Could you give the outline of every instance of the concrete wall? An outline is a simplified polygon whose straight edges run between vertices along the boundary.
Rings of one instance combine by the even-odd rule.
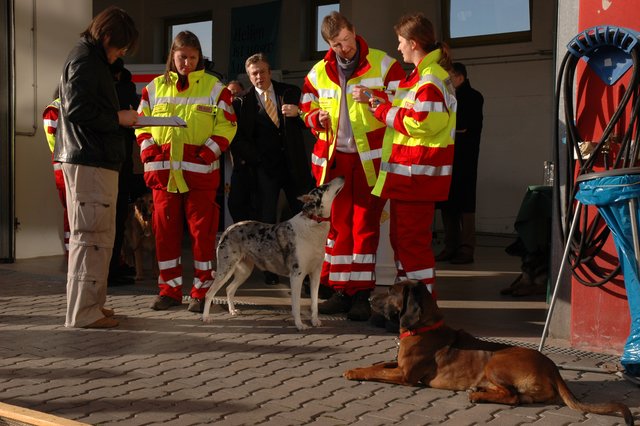
[[[31,1],[16,2],[17,22],[27,22],[27,26],[17,26],[19,46],[16,52],[20,71],[17,99],[20,128],[26,133],[33,132],[33,125],[37,126],[35,136],[18,136],[17,141],[16,170],[17,215],[21,225],[16,237],[18,259],[62,253],[61,234],[61,210],[57,200],[42,128],[34,108],[39,114],[47,103],[58,80],[62,64],[78,35],[90,21],[93,12],[112,4],[120,5],[133,16],[141,32],[140,47],[134,55],[126,59],[127,63],[163,63],[165,59],[164,23],[166,18],[198,12],[210,12],[213,18],[213,54],[217,69],[225,73],[228,68],[231,8],[262,3],[258,0],[239,0],[203,2],[198,0],[142,0],[134,2],[122,0],[36,0],[37,73],[35,80],[30,73],[33,49],[29,47],[31,11]],[[514,220],[527,186],[542,183],[542,163],[551,157],[552,108],[553,102],[556,1],[534,1],[532,14],[533,38],[532,42],[453,49],[454,59],[466,63],[472,84],[485,95],[485,125],[483,134],[479,172],[477,220],[479,232],[512,233]],[[392,27],[402,14],[421,10],[434,22],[438,32],[441,27],[440,0],[341,0],[341,10],[353,21],[357,32],[364,36],[372,46],[382,49],[400,60]],[[285,81],[299,85],[314,62],[304,58],[306,23],[308,1],[282,0],[278,54]],[[33,84],[38,94],[33,96]]]

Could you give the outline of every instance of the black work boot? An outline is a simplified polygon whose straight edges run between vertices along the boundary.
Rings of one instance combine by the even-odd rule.
[[[352,302],[351,307],[347,314],[347,318],[353,321],[366,321],[370,318],[371,314],[371,309],[369,299],[372,290],[363,290],[357,292],[352,298]]]
[[[331,297],[324,302],[318,305],[318,310],[320,314],[330,314],[345,313],[350,311],[351,305],[351,297],[347,295],[341,291],[336,291]]]

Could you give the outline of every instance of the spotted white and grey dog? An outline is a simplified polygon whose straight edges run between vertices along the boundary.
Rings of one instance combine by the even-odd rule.
[[[301,321],[300,310],[302,285],[304,278],[308,275],[310,279],[311,299],[311,322],[313,326],[320,326],[321,322],[318,318],[318,295],[320,275],[324,256],[324,248],[329,229],[329,220],[332,202],[344,185],[344,179],[339,177],[314,189],[299,198],[304,204],[301,212],[289,220],[275,225],[252,221],[245,221],[232,225],[223,233],[217,248],[217,266],[214,282],[206,294],[203,318],[203,322],[211,322],[210,310],[213,299],[220,288],[233,276],[233,279],[226,289],[230,315],[236,315],[240,312],[234,307],[233,298],[236,291],[249,277],[254,267],[280,275],[290,277],[292,313],[298,331],[309,328]]]

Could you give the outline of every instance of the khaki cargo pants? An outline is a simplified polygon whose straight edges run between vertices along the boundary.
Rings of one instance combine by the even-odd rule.
[[[116,205],[118,186],[118,175],[116,171],[95,167],[64,163],[62,167],[66,188],[67,204],[70,227],[69,251],[67,281],[67,309],[65,326],[78,328],[91,324],[104,316],[101,310],[106,300],[108,270],[114,241]]]

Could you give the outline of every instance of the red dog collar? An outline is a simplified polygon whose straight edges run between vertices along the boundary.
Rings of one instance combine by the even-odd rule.
[[[309,219],[316,221],[319,223],[321,222],[325,222],[330,221],[330,217],[323,217],[315,215],[311,215],[305,214]]]
[[[440,320],[440,321],[432,325],[423,327],[416,329],[412,330],[408,330],[404,332],[399,335],[399,339],[401,340],[406,337],[413,336],[424,333],[428,331],[434,330],[439,328],[443,326],[444,324],[444,320]]]

